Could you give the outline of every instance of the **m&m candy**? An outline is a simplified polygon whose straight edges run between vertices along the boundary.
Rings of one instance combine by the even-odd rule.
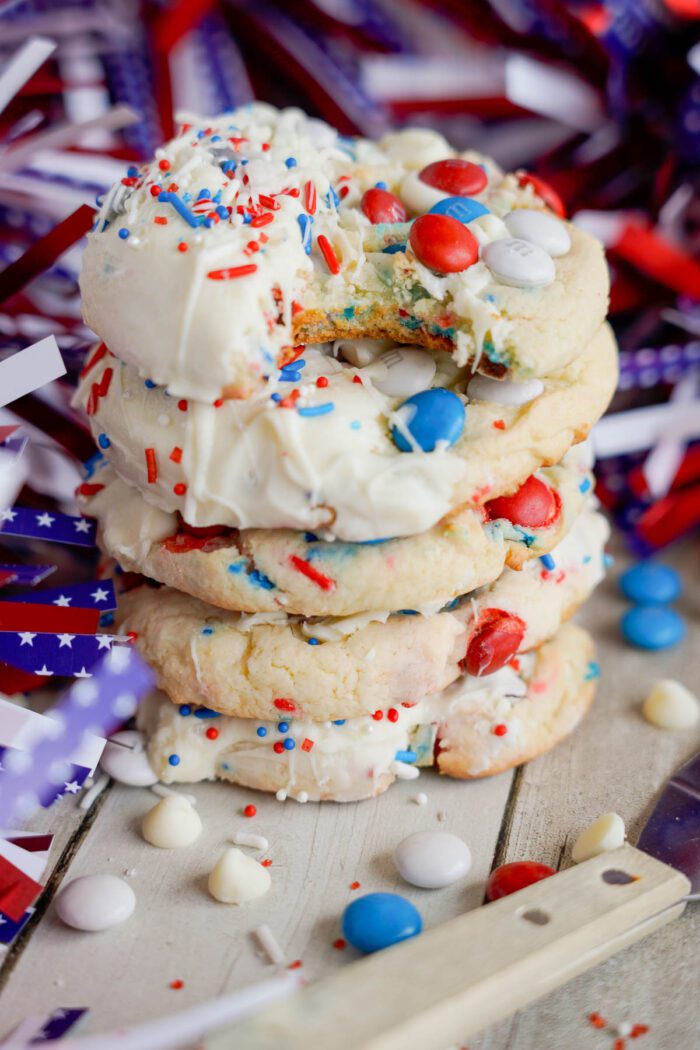
[[[466,392],[468,397],[473,400],[514,406],[518,406],[528,403],[538,397],[544,390],[544,385],[541,380],[535,378],[520,380],[499,380],[476,373],[470,380]]]
[[[556,272],[552,257],[542,248],[525,240],[517,238],[503,238],[491,242],[484,247],[481,258],[493,275],[502,283],[517,287],[545,287],[554,281]]]
[[[497,868],[490,875],[486,885],[486,896],[489,901],[494,901],[509,895],[537,882],[556,874],[556,869],[541,863],[529,861],[507,863]]]
[[[372,224],[394,223],[405,222],[407,217],[406,209],[402,203],[395,195],[388,191],[380,188],[374,187],[364,193],[361,202],[361,209]]]
[[[559,257],[567,254],[571,247],[571,240],[565,225],[558,219],[544,211],[532,209],[516,209],[504,217],[505,224],[513,237],[524,240],[541,248],[553,257]]]
[[[546,182],[537,176],[524,172],[519,176],[518,180],[520,187],[530,186],[535,193],[542,199],[549,208],[562,218],[566,217],[566,209],[561,199],[554,189]]]
[[[342,917],[342,934],[347,941],[363,953],[372,953],[418,935],[422,929],[422,920],[418,911],[410,901],[398,894],[390,893],[371,893],[354,900],[345,910]]]
[[[624,638],[637,647],[649,650],[660,650],[672,647],[680,642],[686,634],[686,627],[683,618],[674,610],[662,605],[637,605],[625,613],[621,620],[621,627]]]
[[[446,215],[428,213],[417,218],[411,227],[409,238],[410,244],[418,260],[430,269],[443,274],[462,272],[477,262],[479,253],[477,240],[461,221]]]
[[[434,356],[419,348],[398,346],[382,353],[365,371],[362,376],[369,375],[374,386],[389,397],[408,398],[427,389],[435,376],[436,368],[436,361]]]
[[[463,403],[457,395],[443,388],[434,388],[417,393],[405,401],[396,412],[402,424],[402,430],[395,424],[392,429],[392,439],[399,450],[403,452],[413,452],[414,446],[403,431],[407,431],[413,441],[422,451],[430,452],[434,451],[439,441],[451,446],[457,441],[464,429],[466,415]]]
[[[532,528],[548,527],[555,521],[560,509],[560,500],[557,493],[535,476],[531,475],[515,493],[510,496],[499,497],[486,503],[485,508],[491,521],[503,517],[515,525]]]
[[[489,213],[489,209],[478,201],[469,197],[456,196],[454,197],[447,197],[439,201],[430,208],[430,213],[450,216],[462,223],[466,224],[481,216]]]
[[[488,609],[480,613],[480,621],[468,644],[463,664],[465,670],[471,675],[476,677],[490,674],[502,668],[517,653],[525,633],[525,623],[517,616],[498,609]]]
[[[457,157],[431,163],[421,170],[418,176],[422,181],[433,187],[453,196],[472,196],[481,192],[487,185],[487,176],[482,167],[469,161]]]
[[[623,595],[630,601],[634,603],[656,605],[675,601],[680,595],[682,590],[680,577],[674,569],[654,561],[643,561],[633,566],[620,576],[619,585]]]

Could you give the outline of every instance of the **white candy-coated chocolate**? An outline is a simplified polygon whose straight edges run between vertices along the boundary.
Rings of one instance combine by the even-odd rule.
[[[439,133],[429,129],[411,128],[400,131],[389,133],[382,138],[379,144],[386,152],[390,158],[409,170],[420,170],[429,164],[452,156],[452,150],[446,139]]]
[[[696,725],[700,718],[700,700],[681,683],[672,679],[664,679],[655,683],[643,704],[642,711],[646,720],[657,727],[667,729],[686,729]]]
[[[543,249],[527,241],[517,238],[505,238],[490,242],[482,249],[481,258],[494,276],[503,283],[517,287],[539,288],[547,286],[555,280],[556,272],[551,256]]]
[[[164,849],[174,849],[189,846],[197,840],[202,830],[202,822],[196,810],[183,796],[172,794],[160,800],[145,816],[142,823],[142,832],[144,839],[152,845]]]
[[[231,847],[224,852],[210,873],[208,880],[208,888],[211,895],[217,900],[223,903],[240,905],[258,899],[268,892],[271,884],[271,879],[268,868],[264,867],[255,859],[245,854],[239,848]]]
[[[418,887],[432,889],[445,887],[465,876],[471,867],[471,853],[467,844],[457,836],[448,832],[432,830],[415,832],[402,840],[394,850],[394,861],[399,874],[408,882]]]
[[[475,374],[469,382],[466,392],[468,397],[473,400],[515,406],[519,406],[530,402],[537,398],[544,390],[544,385],[541,380],[535,378],[522,380],[497,380],[490,377]]]
[[[542,210],[528,209],[516,209],[505,216],[504,221],[511,236],[524,240],[541,248],[551,256],[556,258],[567,254],[571,247],[571,239],[565,226],[558,218]]]
[[[435,376],[437,366],[434,355],[413,347],[398,346],[382,353],[363,373],[369,375],[375,388],[388,397],[404,399],[429,388]]]
[[[374,361],[385,351],[392,348],[393,344],[390,340],[385,340],[366,338],[360,339],[336,339],[333,344],[333,353],[352,365],[359,368],[363,368],[369,365]]]
[[[122,879],[112,874],[94,874],[78,877],[70,882],[60,890],[56,898],[55,907],[58,917],[66,924],[81,931],[94,932],[106,930],[127,920],[135,910],[136,898],[132,887]]]
[[[143,734],[135,730],[123,730],[112,735],[105,745],[100,761],[101,768],[117,782],[131,786],[140,786],[147,787],[156,783],[158,778],[150,766],[145,748],[145,742]]]
[[[622,846],[625,839],[625,827],[624,822],[618,814],[611,812],[602,815],[578,835],[572,850],[572,858],[575,863],[579,863]]]

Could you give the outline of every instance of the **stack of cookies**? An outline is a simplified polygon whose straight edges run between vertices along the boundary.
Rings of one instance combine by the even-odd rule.
[[[423,765],[462,779],[494,774],[544,752],[575,727],[592,700],[596,672],[590,638],[567,621],[602,576],[607,524],[594,507],[587,433],[609,404],[616,382],[616,344],[606,323],[607,272],[600,244],[567,222],[553,190],[525,171],[506,175],[487,157],[454,151],[436,132],[409,129],[375,142],[345,137],[301,112],[257,104],[206,122],[191,118],[149,164],[131,170],[104,200],[86,251],[81,285],[87,321],[103,341],[86,364],[78,394],[99,447],[81,491],[84,512],[98,519],[101,547],[117,566],[122,591],[117,622],[156,670],[161,690],[139,712],[154,768],[164,782],[219,778],[292,798],[349,801],[379,794],[397,778],[414,778]]]

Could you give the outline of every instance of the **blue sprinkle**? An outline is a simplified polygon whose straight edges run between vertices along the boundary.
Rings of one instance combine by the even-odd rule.
[[[361,429],[361,422],[357,420],[355,420],[350,423],[350,429],[357,431],[357,430]]]
[[[546,570],[550,571],[554,570],[555,566],[555,561],[551,554],[546,554],[540,557],[540,559]]]
[[[199,224],[197,219],[187,207],[185,203],[174,192],[164,191],[158,197],[158,202],[170,203],[178,213],[191,227],[198,228]],[[183,197],[188,198],[187,193]],[[192,196],[189,196],[190,201]]]
[[[402,615],[409,616],[419,615],[419,613],[415,610],[408,609],[404,609],[397,612]]]
[[[230,564],[229,564],[227,568],[229,573],[235,574],[239,574],[243,572],[245,567],[242,561]]]
[[[236,165],[235,161],[228,159],[221,162],[220,166],[223,172],[228,175],[235,171]]]
[[[215,220],[212,217],[208,217],[204,219],[203,225],[207,228],[211,229],[215,224]]]
[[[258,736],[262,738],[266,736],[268,731],[266,727],[262,726],[261,726],[257,728],[256,732]]]
[[[416,751],[408,750],[398,750],[395,754],[395,759],[400,762],[411,763],[416,761],[417,757]]]
[[[343,309],[343,314],[345,318],[349,320],[353,318],[356,309],[352,306]]]
[[[138,174],[138,168],[134,166],[130,166],[127,170],[127,176],[130,177],[136,177]]]
[[[214,135],[210,137],[210,142],[217,142],[222,141],[222,137],[219,135]]]
[[[118,232],[119,239],[126,240],[129,236],[129,230],[125,228],[121,228]]]
[[[297,219],[300,229],[303,249],[307,255],[310,255],[312,250],[312,232],[313,218],[305,214],[300,214]]]
[[[176,766],[180,764],[180,756],[176,754],[171,754],[168,759],[169,764],[172,766]]]
[[[191,712],[191,706],[186,704],[179,705],[179,714],[184,717],[190,716]]]
[[[387,190],[387,183],[383,181],[378,181],[380,182],[375,183],[375,188],[377,188],[383,190]]]
[[[295,157],[290,157],[285,160],[285,164],[288,169],[293,168],[297,166],[297,161]]]
[[[591,488],[591,484],[590,479],[586,478],[582,480],[579,486],[580,493],[586,493]]]
[[[293,750],[296,746],[295,740],[291,737],[287,737],[283,743],[284,748],[289,751]]]
[[[207,707],[199,707],[194,713],[195,717],[201,719],[208,719],[222,717],[218,712],[212,710]]]
[[[595,661],[589,661],[587,665],[587,669],[584,675],[584,681],[594,680],[600,676],[600,665]]]
[[[280,371],[280,382],[297,382],[301,380],[301,373],[284,370]]]
[[[277,727],[279,732],[286,733],[289,729],[289,723],[285,721],[279,722]]]
[[[103,613],[100,617],[99,622],[101,627],[106,627],[114,625],[114,614],[110,612],[108,613]]]
[[[582,562],[585,566],[585,564],[589,564],[591,560],[592,560],[590,555],[585,555],[582,560]]]
[[[206,133],[202,130],[200,130],[197,134],[197,139],[200,140],[204,138]]]
[[[406,252],[406,243],[397,243],[389,245],[382,249],[383,253],[388,254],[393,254],[401,252]]]
[[[232,768],[228,762],[224,761],[221,764],[220,768],[225,771],[230,771]]]
[[[445,611],[449,611],[455,608],[459,605],[460,601],[460,597],[456,597],[450,602],[445,606]]]
[[[97,438],[97,442],[100,448],[107,450],[111,444],[110,440],[105,433],[101,433]]]
[[[308,639],[307,644],[312,645],[316,645],[320,644],[318,639],[313,637]]]
[[[155,388],[156,384],[155,382],[149,379],[148,379],[144,381],[144,385],[147,389],[151,389]]]
[[[606,569],[611,567],[614,564],[615,560],[613,556],[607,553],[603,554],[603,565]]]
[[[225,220],[229,218],[229,213],[227,208],[223,205],[219,205],[216,209],[216,213],[220,218]]]
[[[182,197],[182,201],[185,203],[189,203],[192,199],[192,194],[188,191],[187,191],[183,193]]]
[[[211,195],[209,188],[204,188],[199,191],[197,197],[197,201],[210,199]]]
[[[306,407],[298,409],[299,416],[312,417],[327,414],[333,411],[335,407],[334,402],[329,402],[319,405]]]
[[[203,630],[201,631],[202,635],[209,636],[213,634],[214,632],[214,628],[210,626],[207,626],[201,629]]]
[[[341,726],[339,725],[344,725],[346,721],[346,719],[340,719],[332,721],[335,726],[336,725]]]
[[[271,398],[275,403],[279,403],[282,399],[282,395],[278,393],[273,393],[272,395],[271,393]]]
[[[263,589],[268,590],[275,589],[275,584],[270,579],[257,569],[254,569],[248,573],[248,578],[252,584]]]
[[[337,209],[340,199],[335,189],[331,186],[328,192],[325,197],[325,201],[329,208],[332,207]]]
[[[305,532],[304,538],[307,543],[318,542],[318,536],[312,532]]]

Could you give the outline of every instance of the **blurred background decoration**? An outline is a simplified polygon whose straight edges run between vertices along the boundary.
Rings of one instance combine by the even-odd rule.
[[[165,0],[0,0],[0,395],[3,361],[22,348],[54,334],[69,373],[0,409],[0,503],[5,507],[20,491],[24,505],[72,510],[72,491],[80,481],[76,461],[89,457],[92,444],[68,404],[72,384],[93,337],[81,320],[77,282],[81,239],[90,226],[95,200],[172,134],[177,112],[217,113],[255,99],[302,107],[350,134],[377,136],[391,128],[417,124],[438,129],[459,148],[477,148],[509,168],[524,168],[546,182],[575,220],[597,234],[608,246],[612,278],[612,318],[622,349],[620,388],[612,412],[596,431],[600,495],[638,553],[648,554],[700,525],[700,205],[696,193],[700,163],[700,0],[440,0]],[[75,580],[78,558],[52,550],[50,559]],[[1,430],[22,421],[28,443]],[[35,543],[29,549],[34,560],[42,553]]]

